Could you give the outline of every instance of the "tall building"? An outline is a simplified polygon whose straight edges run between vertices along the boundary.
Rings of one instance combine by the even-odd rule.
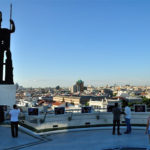
[[[82,80],[78,80],[76,83],[77,88],[77,92],[83,92],[84,90],[84,82]]]
[[[72,94],[73,93],[76,93],[77,91],[77,86],[75,85],[73,85],[71,89]]]

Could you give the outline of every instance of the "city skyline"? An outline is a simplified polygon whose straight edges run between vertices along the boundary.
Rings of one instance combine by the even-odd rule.
[[[149,8],[150,2],[147,0],[139,1],[141,0],[112,0],[70,0],[47,0],[43,1],[39,0],[24,0],[20,1],[10,0],[0,1],[0,10],[3,14],[3,18],[2,27],[9,28],[9,11],[10,3],[13,3],[13,12],[12,17],[16,26],[16,32],[11,35],[11,48],[14,71],[14,82],[27,87],[51,87],[59,85],[67,87],[73,85],[79,79],[83,80],[86,85],[92,85],[97,86],[118,84],[123,85],[127,84],[134,85],[150,85],[150,72],[149,68],[150,62],[150,47],[149,43],[150,37],[150,12]]]

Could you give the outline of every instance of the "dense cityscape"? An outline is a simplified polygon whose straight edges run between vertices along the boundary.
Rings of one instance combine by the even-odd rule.
[[[68,109],[73,109],[80,108],[83,106],[90,106],[95,109],[102,109],[108,112],[107,108],[114,105],[115,102],[119,102],[121,106],[122,104],[123,106],[123,101],[128,101],[131,106],[135,104],[142,104],[142,103],[147,105],[147,109],[150,105],[150,86],[133,86],[129,85],[121,86],[114,85],[114,86],[96,87],[92,86],[91,85],[87,86],[84,85],[84,81],[80,80],[78,80],[72,87],[68,88],[63,88],[59,86],[59,85],[54,88],[25,88],[21,86],[17,85],[17,89],[16,96],[17,104],[21,107],[46,107],[46,105],[49,110],[54,110],[55,107],[65,107]]]
[[[149,28],[150,24],[150,1],[146,0],[78,0],[24,0],[20,1],[6,0],[0,1],[0,140],[0,150],[65,150],[150,150],[150,72],[149,68],[150,62],[149,55],[150,57],[150,32]]]

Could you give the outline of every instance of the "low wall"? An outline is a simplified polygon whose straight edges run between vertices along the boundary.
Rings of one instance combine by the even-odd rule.
[[[93,113],[84,114],[80,113],[73,113],[75,114],[68,113],[60,115],[50,114],[47,115],[45,121],[43,122],[44,115],[36,116],[26,116],[24,123],[29,126],[36,129],[37,130],[52,130],[70,128],[88,127],[97,126],[112,125],[113,120],[113,116],[112,113],[106,112],[95,112]],[[146,125],[148,116],[150,115],[150,112],[133,112],[132,115],[131,124],[136,125]],[[124,115],[121,115],[121,121],[120,119],[121,124],[124,124]]]
[[[2,85],[4,84],[0,85],[0,105],[7,105],[11,107],[16,103],[16,85],[11,84],[7,85]]]

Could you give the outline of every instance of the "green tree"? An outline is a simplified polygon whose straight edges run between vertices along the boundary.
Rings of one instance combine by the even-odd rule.
[[[60,86],[58,86],[60,85],[56,86],[56,90],[60,90]]]
[[[148,105],[146,106],[150,107],[150,99],[145,97],[142,97],[142,103]]]
[[[86,102],[85,106],[89,106],[89,102]]]

